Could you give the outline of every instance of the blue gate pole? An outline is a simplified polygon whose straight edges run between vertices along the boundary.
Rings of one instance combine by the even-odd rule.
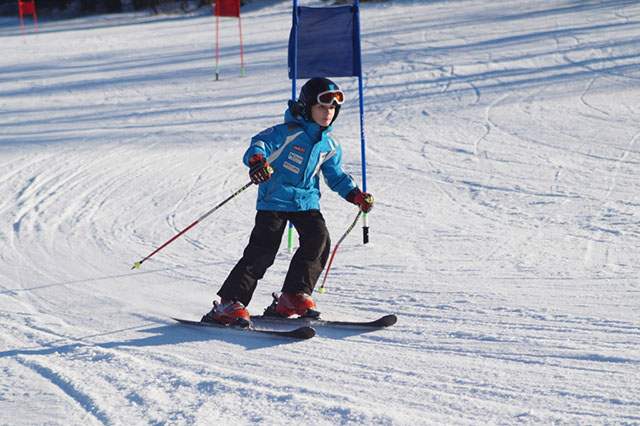
[[[298,34],[298,21],[297,0],[293,0],[293,15],[292,20],[294,53],[293,57],[292,84],[292,99],[295,103],[296,99],[296,89],[297,67]],[[293,232],[294,228],[292,223],[289,223],[288,232],[288,253],[293,253]]]
[[[360,118],[361,153],[362,173],[362,182],[363,192],[367,192],[366,167],[366,146],[364,128],[364,105],[363,86],[362,63],[360,32],[359,0],[354,0],[355,16],[355,30],[357,34],[356,49],[355,53],[358,57],[358,70],[359,96]],[[368,216],[365,212],[363,215],[363,243],[366,244],[369,242],[369,225]]]

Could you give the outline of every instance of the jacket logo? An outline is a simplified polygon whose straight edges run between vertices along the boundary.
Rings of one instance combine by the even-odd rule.
[[[306,148],[305,148],[298,146],[294,145],[292,148],[293,150],[304,153],[305,151],[306,153]]]
[[[257,136],[267,135],[273,133],[274,129],[273,127],[269,127],[258,134]]]
[[[303,163],[304,157],[293,152],[290,152],[288,156],[288,159],[294,162],[294,163],[301,164]]]
[[[299,168],[288,162],[284,162],[283,167],[297,174],[300,172],[300,168]]]

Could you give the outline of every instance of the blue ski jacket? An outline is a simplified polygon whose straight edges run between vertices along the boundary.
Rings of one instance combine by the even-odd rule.
[[[274,170],[269,181],[259,184],[257,210],[287,211],[291,212],[319,209],[319,201],[321,196],[319,176],[320,172],[330,188],[344,198],[352,190],[357,186],[353,180],[342,168],[342,150],[339,142],[331,133],[333,126],[323,128],[314,122],[310,123],[299,116],[294,117],[288,108],[284,117],[284,123],[266,129],[251,139],[250,146],[245,153],[243,159],[244,164],[249,166],[249,157],[261,153]]]

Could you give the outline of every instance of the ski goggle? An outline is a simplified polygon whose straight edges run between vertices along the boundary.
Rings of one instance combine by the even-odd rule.
[[[335,101],[339,105],[343,104],[345,98],[343,92],[339,90],[332,90],[328,91],[322,92],[317,95],[317,102],[322,105],[329,106]]]

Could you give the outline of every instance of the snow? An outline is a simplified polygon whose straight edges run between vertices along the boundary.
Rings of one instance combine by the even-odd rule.
[[[223,280],[241,255],[254,219],[255,189],[245,191],[135,270],[130,267],[249,181],[240,159],[251,136],[280,121],[292,89],[285,66],[291,4],[258,0],[246,5],[242,17],[246,76],[241,77],[237,23],[232,19],[221,19],[220,81],[215,81],[215,21],[207,10],[178,16],[129,13],[57,21],[41,19],[37,38],[28,19],[25,38],[15,17],[0,20],[0,360],[0,424],[206,424],[214,422],[248,424],[635,424],[640,423],[640,249],[640,43],[640,5],[637,1],[529,0],[394,1],[361,5],[367,144],[367,188],[377,199],[369,218],[371,243],[364,245],[359,225],[340,246],[327,280],[327,292],[314,296],[326,319],[372,319],[387,313],[399,314],[396,326],[372,332],[318,327],[315,339],[299,342],[224,330],[191,328],[174,323],[170,317],[198,318],[209,309]],[[356,78],[337,78],[348,97],[335,128],[344,148],[345,168],[361,181],[359,113]],[[258,315],[280,288],[290,257],[283,243],[281,252],[259,287],[248,311]],[[358,211],[325,187],[322,207],[334,242],[345,232]]]

